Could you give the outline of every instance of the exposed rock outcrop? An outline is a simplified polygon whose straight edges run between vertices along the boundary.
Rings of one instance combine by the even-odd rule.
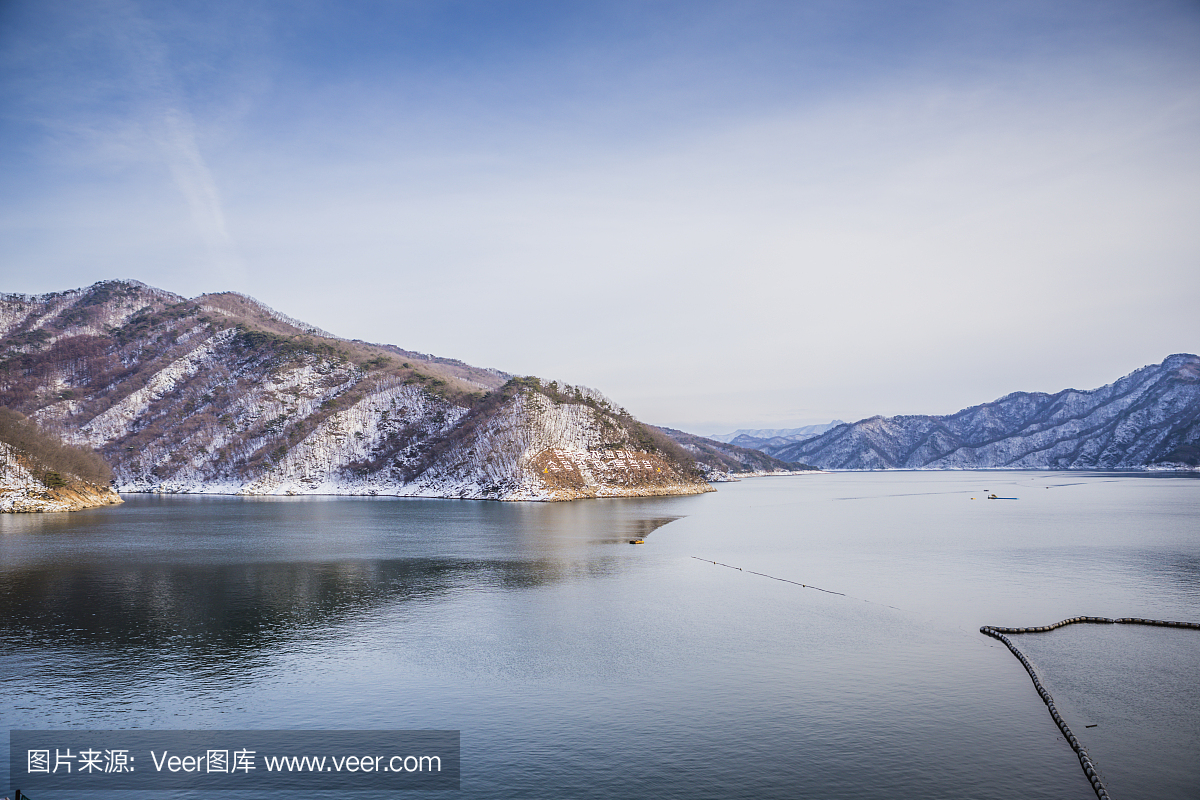
[[[72,511],[122,503],[121,497],[110,487],[97,485],[68,476],[64,477],[52,472],[47,480],[46,471],[37,469],[24,454],[4,442],[0,442],[0,513],[45,512]]]

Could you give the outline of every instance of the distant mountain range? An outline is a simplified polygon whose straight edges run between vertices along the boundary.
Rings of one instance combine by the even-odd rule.
[[[261,494],[342,494],[552,500],[586,497],[698,493],[712,490],[704,477],[790,466],[751,450],[754,466],[696,456],[660,430],[643,424],[595,390],[490,370],[393,346],[341,339],[232,292],[188,299],[135,281],[105,281],[86,288],[43,295],[0,294],[0,405],[21,413],[70,444],[94,448],[111,464],[119,490]]]
[[[808,464],[785,462],[769,455],[759,449],[735,445],[673,429],[661,427],[657,429],[670,437],[693,456],[709,480],[731,480],[742,474],[763,475],[816,470]]]
[[[844,424],[842,420],[835,420],[829,423],[818,424],[786,429],[740,429],[729,434],[721,434],[708,437],[713,440],[742,447],[764,451],[766,447],[780,447],[784,445],[812,438],[840,424]]]
[[[1052,394],[1019,392],[945,416],[874,417],[851,424],[840,424],[816,436],[795,442],[768,441],[757,448],[783,461],[801,461],[821,468],[860,470],[901,468],[952,469],[1004,468],[1025,469],[1195,469],[1200,467],[1200,356],[1177,353],[1159,364],[1141,368],[1109,385],[1090,391],[1068,389]]]

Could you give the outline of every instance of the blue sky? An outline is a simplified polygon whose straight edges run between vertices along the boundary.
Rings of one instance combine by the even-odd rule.
[[[0,4],[0,290],[40,294],[125,276],[186,295],[235,289],[333,332],[599,388],[646,420],[704,433],[900,413],[946,413],[1014,391],[1095,387],[1171,353],[1200,350],[1194,302],[1200,283],[1200,8],[1196,2],[498,2],[138,2],[134,0],[10,1]]]

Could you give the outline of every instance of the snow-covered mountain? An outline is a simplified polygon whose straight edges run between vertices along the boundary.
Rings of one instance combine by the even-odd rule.
[[[1064,469],[1197,468],[1200,464],[1200,356],[1177,353],[1157,365],[1146,366],[1109,385],[1090,391],[1069,389],[1053,394],[1020,392],[946,416],[875,417],[837,427],[806,441],[762,448],[767,453],[785,461],[799,461],[830,469],[930,468],[935,469],[1011,468]]]
[[[757,449],[743,447],[665,427],[657,429],[667,435],[687,451],[696,459],[699,467],[710,481],[723,481],[736,480],[738,475],[760,476],[794,474],[799,472],[816,471],[814,467],[798,463],[787,463],[772,457]]]
[[[812,438],[840,424],[844,424],[842,420],[835,420],[831,422],[784,429],[739,429],[731,433],[712,435],[706,438],[721,442],[760,450],[756,445],[778,441],[800,441],[808,438]]]
[[[665,434],[644,425],[595,390],[509,375],[390,346],[340,339],[233,292],[187,299],[134,281],[105,281],[83,289],[37,296],[0,294],[0,404],[33,417],[46,430],[73,444],[92,446],[111,463],[120,491],[268,494],[353,494],[545,500],[603,496],[686,494],[711,491],[694,459]]]

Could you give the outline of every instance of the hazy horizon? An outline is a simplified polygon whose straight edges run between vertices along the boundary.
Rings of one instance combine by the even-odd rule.
[[[182,295],[235,290],[332,333],[597,388],[647,422],[707,434],[907,414],[947,414],[1015,392],[1097,388],[1171,354],[1199,350],[1192,300],[1200,285],[1200,7],[1191,2],[804,2],[434,2],[322,4],[19,0],[0,6],[0,220],[5,292],[46,293],[127,277]]]

